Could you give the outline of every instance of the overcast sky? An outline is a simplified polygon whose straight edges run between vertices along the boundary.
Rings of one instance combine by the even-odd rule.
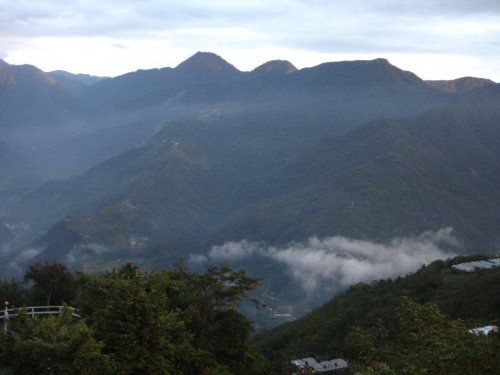
[[[274,59],[286,59],[301,68],[329,61],[386,58],[393,64],[403,69],[412,71],[424,79],[450,79],[468,75],[489,78],[500,82],[500,0],[245,0],[0,0],[0,57],[12,64],[33,64],[46,71],[61,69],[76,73],[114,76],[135,70],[170,66],[174,67],[197,51],[207,51],[216,53],[241,70],[250,70],[267,61]]]

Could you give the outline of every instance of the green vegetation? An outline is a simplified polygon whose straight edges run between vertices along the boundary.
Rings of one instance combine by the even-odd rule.
[[[69,301],[73,300],[75,292],[75,278],[65,265],[55,262],[37,262],[29,266],[23,280],[28,281],[32,280],[34,284],[30,291],[33,304],[51,306],[51,302],[59,306],[64,301]],[[46,298],[40,299],[40,295]]]
[[[365,330],[356,329],[350,338],[357,349],[359,357],[356,365],[358,374],[431,374],[492,374],[497,371],[500,360],[500,333],[492,333],[488,335],[476,335],[469,333],[467,328],[463,321],[450,319],[441,313],[436,305],[431,303],[423,304],[416,303],[407,298],[403,298],[401,304],[395,311],[396,327],[388,327],[380,324]]]
[[[109,356],[103,352],[103,344],[94,338],[92,329],[86,325],[84,320],[76,321],[72,318],[70,310],[65,310],[61,315],[48,317],[40,319],[33,319],[25,315],[10,319],[9,324],[10,331],[7,337],[2,337],[3,351],[0,361],[1,367],[10,369],[13,374],[33,375],[46,374],[83,374],[87,375],[98,374],[111,374],[112,363]]]
[[[497,292],[500,286],[500,268],[467,273],[450,268],[453,264],[487,258],[483,254],[435,262],[404,278],[354,285],[305,317],[259,334],[251,340],[252,323],[236,309],[261,282],[242,271],[232,271],[228,266],[208,267],[205,273],[194,273],[180,266],[170,270],[143,272],[136,266],[129,263],[116,270],[96,276],[80,272],[75,275],[69,273],[72,282],[68,283],[68,271],[65,266],[55,263],[36,263],[28,269],[26,278],[35,281],[24,291],[20,283],[0,281],[0,296],[18,306],[45,301],[48,293],[59,303],[64,292],[73,299],[66,301],[77,307],[82,319],[75,319],[68,307],[57,316],[33,318],[25,311],[9,320],[7,334],[0,334],[1,345],[0,368],[13,374],[188,374],[227,375],[234,374],[277,375],[284,361],[313,353],[325,357],[347,356],[355,372],[362,375],[375,374],[493,374],[500,360],[500,332],[481,335],[469,334],[469,328],[499,323],[500,299]],[[42,277],[50,270],[51,278]],[[253,301],[258,308],[259,301]]]
[[[247,342],[252,329],[251,323],[236,310],[240,301],[259,284],[258,280],[248,277],[244,271],[233,271],[225,266],[208,268],[205,274],[192,273],[181,267],[168,271],[141,273],[136,265],[128,264],[117,270],[98,276],[79,273],[73,287],[76,297],[70,302],[79,309],[82,320],[75,320],[67,308],[59,316],[30,318],[26,312],[9,320],[7,335],[2,334],[3,353],[0,359],[0,368],[9,369],[15,374],[234,374],[260,374],[264,363],[262,357],[251,350]],[[63,265],[47,264],[36,264],[28,270],[26,278],[35,280],[32,288],[38,288],[55,298],[56,292],[66,289],[66,269]],[[0,291],[8,291],[16,303],[24,302],[15,293],[14,283],[1,282]],[[45,274],[49,267],[53,271],[51,280],[38,276],[36,272]],[[28,290],[26,299],[33,294]]]

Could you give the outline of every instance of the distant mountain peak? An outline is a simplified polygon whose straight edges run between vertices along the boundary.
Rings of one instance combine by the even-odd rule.
[[[254,69],[253,72],[258,73],[267,73],[284,74],[288,74],[297,71],[297,68],[293,64],[288,61],[284,60],[273,60],[265,63]]]
[[[177,66],[175,69],[179,71],[192,72],[234,72],[238,71],[235,67],[216,54],[208,52],[198,52]]]
[[[110,77],[104,77],[85,74],[80,73],[78,74],[71,73],[63,70],[57,70],[55,71],[47,72],[50,76],[60,82],[62,80],[69,80],[78,83],[86,85],[90,85],[97,82]]]
[[[387,60],[389,59],[383,58],[375,58],[377,59],[373,59],[372,62],[380,63],[383,64],[387,64],[391,65],[389,61]]]
[[[0,71],[0,84],[27,84],[31,85],[33,83],[44,85],[56,85],[58,82],[46,73],[34,66],[30,65],[10,65]]]

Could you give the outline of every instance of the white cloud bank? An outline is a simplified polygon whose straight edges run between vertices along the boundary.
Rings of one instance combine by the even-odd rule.
[[[423,264],[427,264],[438,259],[445,259],[457,255],[452,249],[460,249],[460,244],[454,235],[452,228],[445,228],[435,232],[426,232],[416,237],[397,238],[386,244],[354,239],[338,236],[321,239],[314,237],[302,242],[293,242],[280,247],[244,240],[237,242],[227,242],[222,245],[212,247],[207,255],[191,255],[190,262],[200,263],[241,261],[249,257],[260,257],[277,262],[284,265],[291,276],[300,283],[305,291],[311,292],[328,283],[339,283],[345,286],[356,283],[401,276],[417,270]]]

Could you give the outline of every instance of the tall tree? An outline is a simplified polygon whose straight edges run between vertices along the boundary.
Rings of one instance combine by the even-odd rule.
[[[97,338],[105,343],[104,351],[119,365],[119,374],[147,373],[152,374],[258,374],[254,367],[260,359],[251,352],[246,343],[252,327],[249,321],[236,311],[237,304],[247,293],[258,285],[258,280],[250,278],[242,271],[234,272],[227,267],[209,268],[205,274],[197,274],[180,267],[170,271],[142,273],[134,265],[125,265],[122,269],[99,276],[79,275],[81,283],[81,293],[77,301],[81,314],[85,316],[95,331]]]
[[[52,261],[46,261],[44,262],[37,262],[29,266],[24,277],[25,282],[32,280],[34,283],[32,290],[32,298],[34,298],[36,303],[40,303],[38,295],[41,293],[44,297],[46,305],[50,307],[51,301],[60,304],[63,302],[69,302],[74,298],[76,290],[75,275],[68,269],[66,265]]]

